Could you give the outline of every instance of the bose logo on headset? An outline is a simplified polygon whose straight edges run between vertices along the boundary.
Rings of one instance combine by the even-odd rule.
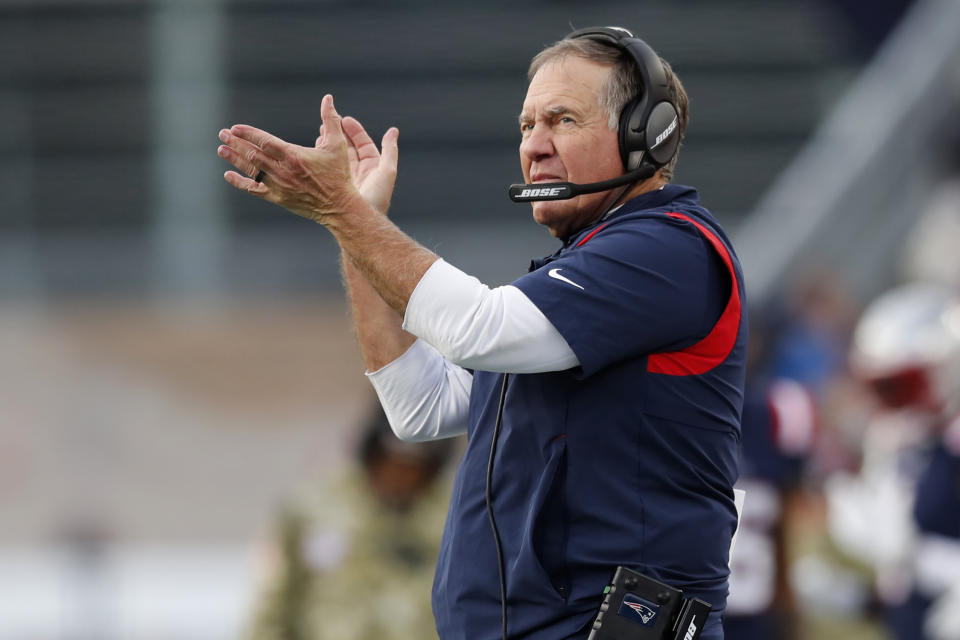
[[[668,127],[663,132],[658,135],[654,144],[651,148],[654,148],[660,145],[676,128],[678,124],[678,117],[674,117],[674,118]]]

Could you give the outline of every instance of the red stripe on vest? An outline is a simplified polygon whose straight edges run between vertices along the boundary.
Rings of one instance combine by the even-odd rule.
[[[605,223],[600,226],[588,234],[581,240],[576,244],[576,247],[580,247],[586,243],[595,235],[610,223]]]
[[[672,212],[665,215],[692,223],[710,243],[719,254],[730,273],[732,284],[730,297],[720,317],[708,335],[693,345],[678,351],[653,354],[648,357],[647,370],[653,373],[672,375],[696,375],[704,373],[721,364],[731,352],[736,342],[741,316],[741,305],[738,282],[730,254],[726,247],[711,230],[688,216],[678,213]]]

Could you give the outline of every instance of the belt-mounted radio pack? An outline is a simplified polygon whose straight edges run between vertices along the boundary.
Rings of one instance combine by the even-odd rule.
[[[680,590],[620,565],[616,571],[612,582],[604,591],[604,599],[587,640],[696,640],[703,629],[711,609],[710,604],[697,598],[685,598]]]

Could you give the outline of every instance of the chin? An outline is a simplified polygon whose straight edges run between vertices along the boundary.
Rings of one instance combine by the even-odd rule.
[[[559,217],[557,209],[556,202],[537,202],[532,204],[532,216],[535,222],[541,225],[549,227],[556,222]]]
[[[533,203],[533,219],[539,224],[548,228],[553,237],[563,238],[590,224],[600,214],[600,208],[603,204],[602,198],[591,197],[591,195],[582,195],[569,200],[544,201]],[[583,198],[590,198],[583,203]]]
[[[567,225],[563,224],[563,218],[562,211],[556,211],[554,207],[544,207],[545,203],[537,203],[540,205],[533,208],[533,218],[536,223],[547,228],[551,235],[555,237],[562,237],[564,231]]]

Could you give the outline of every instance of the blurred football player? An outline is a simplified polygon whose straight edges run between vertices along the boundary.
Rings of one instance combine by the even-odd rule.
[[[738,529],[736,547],[731,559],[730,591],[724,623],[725,640],[790,640],[797,637],[798,619],[794,598],[788,578],[786,535],[791,526],[790,519],[803,476],[804,466],[812,451],[815,440],[817,411],[814,397],[806,386],[794,380],[778,377],[770,378],[765,371],[769,354],[764,314],[752,313],[751,318],[752,332],[748,361],[748,375],[742,421],[740,476],[736,486],[747,493]]]
[[[394,435],[379,405],[374,407],[357,447],[356,464],[317,488],[307,486],[289,503],[278,523],[279,530],[269,549],[273,562],[261,596],[255,607],[246,640],[406,640],[435,637],[429,594],[450,487],[449,479],[441,471],[454,452],[455,439],[439,440],[421,445],[399,441]]]
[[[854,334],[851,356],[851,371],[872,390],[881,408],[864,433],[862,465],[857,476],[836,474],[826,485],[831,536],[846,553],[868,563],[875,571],[876,588],[892,636],[898,640],[960,638],[960,512],[960,300],[952,289],[931,284],[915,283],[898,287],[878,297],[864,312]]]

